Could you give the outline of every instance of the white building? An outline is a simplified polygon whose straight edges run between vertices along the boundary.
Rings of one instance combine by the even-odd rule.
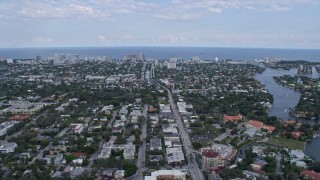
[[[174,164],[183,164],[185,161],[184,154],[181,147],[175,147],[173,148],[168,148],[166,149],[167,155],[167,161],[169,165]]]
[[[16,147],[19,146],[15,143],[13,142],[11,143],[6,143],[1,145],[0,148],[0,152],[5,154],[8,153],[14,152]]]
[[[124,159],[129,159],[133,160],[135,155],[135,147],[133,146],[127,146],[124,150],[123,156],[124,154]]]
[[[77,134],[81,134],[83,130],[84,127],[83,124],[77,123],[71,123],[73,124],[69,124],[71,125],[69,126],[72,131]]]

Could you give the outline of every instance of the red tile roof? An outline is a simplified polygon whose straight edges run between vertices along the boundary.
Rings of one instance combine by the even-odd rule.
[[[242,120],[242,116],[241,115],[235,116],[229,116],[225,115],[224,117],[224,121],[229,122],[237,122]]]
[[[295,131],[291,132],[291,134],[293,137],[294,138],[298,139],[303,133],[299,131]]]
[[[261,128],[263,126],[263,122],[255,120],[249,120],[248,125],[250,125],[257,128]]]
[[[88,155],[84,152],[74,152],[71,154],[77,157],[81,157],[86,156]]]
[[[202,156],[203,156],[211,158],[214,158],[220,155],[216,152],[216,151],[208,149],[206,150],[202,150]]]
[[[305,176],[309,179],[318,180],[320,180],[320,173],[316,173],[315,171],[304,170],[301,174]]]
[[[17,116],[13,116],[8,119],[10,120],[21,121],[28,120],[30,117],[30,115],[15,115]]]
[[[277,127],[267,125],[263,125],[262,128],[268,130],[269,133],[272,133],[276,128]]]

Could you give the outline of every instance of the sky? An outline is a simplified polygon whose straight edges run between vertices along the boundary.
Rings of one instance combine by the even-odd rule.
[[[241,47],[264,48],[287,48],[320,49],[320,0],[0,0],[0,47],[4,48],[19,47],[78,47],[123,46],[168,46],[215,47]]]

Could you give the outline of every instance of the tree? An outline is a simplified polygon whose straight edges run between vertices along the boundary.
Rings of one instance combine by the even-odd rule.
[[[75,156],[71,154],[67,155],[65,157],[66,162],[69,163],[76,158],[75,157]]]
[[[132,163],[124,163],[123,168],[125,171],[125,176],[128,177],[129,177],[135,174],[137,170],[138,169],[136,165]]]
[[[202,143],[198,142],[192,142],[192,145],[195,150],[197,150],[201,148],[202,148]]]
[[[85,146],[84,148],[84,152],[88,153],[86,154],[90,154],[94,153],[96,148],[95,148],[92,146]]]

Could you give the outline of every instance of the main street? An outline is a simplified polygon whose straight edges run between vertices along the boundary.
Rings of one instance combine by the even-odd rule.
[[[146,142],[147,132],[146,134],[147,128],[147,113],[148,105],[144,105],[143,115],[145,119],[144,124],[143,122],[142,132],[140,136],[140,140],[142,141],[142,145],[140,145],[139,149],[137,162],[136,164],[138,168],[138,169],[135,175],[128,178],[128,180],[143,179],[143,175],[142,172],[144,172],[146,168],[145,167],[145,158],[146,146]]]
[[[204,180],[204,177],[202,171],[199,167],[197,163],[195,155],[193,153],[194,151],[191,145],[191,142],[188,134],[186,131],[182,122],[183,122],[181,116],[175,103],[173,100],[170,90],[164,87],[167,90],[168,94],[169,102],[174,115],[174,117],[178,126],[178,127],[183,144],[185,148],[186,156],[188,160],[188,164],[190,172],[194,180],[195,179],[200,180]],[[191,154],[191,158],[190,156]]]
[[[185,149],[186,156],[188,161],[188,167],[192,176],[193,179],[200,180],[204,180],[204,177],[202,171],[199,167],[197,163],[196,158],[193,152],[194,152],[194,149],[192,148],[190,139],[188,134],[182,122],[183,122],[181,116],[175,103],[173,100],[172,95],[169,89],[168,89],[157,82],[153,80],[153,82],[157,84],[158,87],[162,87],[163,89],[167,90],[168,94],[169,102],[175,119],[178,127],[180,136],[182,140],[183,145]]]

